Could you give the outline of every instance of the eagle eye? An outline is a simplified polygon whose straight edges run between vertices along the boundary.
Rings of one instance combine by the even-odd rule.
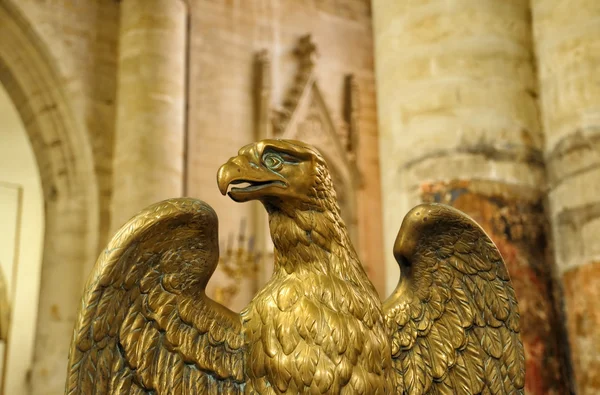
[[[264,154],[262,160],[265,165],[265,166],[271,170],[278,171],[282,168],[284,164],[284,160],[277,154],[272,152],[267,152],[269,153]]]

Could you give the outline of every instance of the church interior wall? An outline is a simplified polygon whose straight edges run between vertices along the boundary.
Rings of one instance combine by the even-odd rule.
[[[568,360],[562,346],[565,342],[558,305],[554,297],[554,263],[545,252],[548,241],[544,206],[546,178],[544,159],[544,134],[538,106],[538,83],[535,62],[531,16],[528,2],[473,2],[467,7],[460,1],[433,3],[404,2],[394,6],[385,1],[374,1],[374,15],[380,132],[382,177],[390,181],[383,183],[386,249],[393,243],[395,221],[416,204],[427,200],[454,205],[478,220],[486,229],[505,256],[521,306],[522,337],[526,355],[526,391],[533,394],[566,393],[569,387]],[[388,256],[388,273],[397,272],[396,263]],[[500,231],[491,225],[498,221],[505,222],[506,229]],[[518,235],[523,223],[527,223],[526,238]],[[388,276],[390,283],[396,277]]]
[[[538,75],[540,90],[539,103],[546,140],[544,148],[548,181],[548,214],[552,227],[558,283],[564,295],[563,301],[577,392],[583,394],[591,394],[600,392],[600,310],[597,302],[600,290],[600,244],[598,234],[600,227],[600,97],[599,73],[600,55],[600,3],[592,1],[579,0],[566,3],[553,0],[533,0],[531,4],[535,50],[538,61]]]

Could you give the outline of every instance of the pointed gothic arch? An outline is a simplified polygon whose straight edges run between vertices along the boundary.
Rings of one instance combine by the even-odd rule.
[[[327,162],[333,181],[341,211],[342,216],[355,243],[358,241],[356,200],[355,191],[358,186],[354,176],[358,171],[355,167],[355,163],[351,162],[345,149],[338,130],[325,103],[317,82],[313,81],[311,85],[304,87],[305,91],[296,104],[292,117],[275,136],[276,138],[300,140],[315,146],[321,153]]]
[[[45,229],[33,366],[33,393],[59,393],[64,385],[66,374],[65,360],[85,276],[95,259],[98,251],[98,200],[96,176],[94,170],[91,146],[87,134],[74,115],[68,99],[55,62],[42,39],[34,30],[15,3],[8,0],[0,0],[0,83],[4,86],[20,115],[31,142],[41,176],[45,210]],[[44,378],[44,387],[35,389],[37,378]]]

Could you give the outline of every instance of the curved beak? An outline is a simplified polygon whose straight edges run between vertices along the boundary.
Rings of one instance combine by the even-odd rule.
[[[220,167],[217,173],[217,182],[219,190],[223,196],[225,195],[231,182],[235,180],[237,174],[241,173],[241,166],[237,165],[234,161],[238,157],[234,157]]]
[[[217,175],[217,181],[220,192],[224,195],[228,192],[229,186],[233,184],[240,184],[245,183],[250,185],[242,188],[234,187],[227,193],[235,201],[240,202],[247,201],[259,198],[265,195],[268,189],[275,187],[278,188],[287,188],[284,178],[264,168],[249,160],[246,155],[239,155],[232,158],[219,168]]]

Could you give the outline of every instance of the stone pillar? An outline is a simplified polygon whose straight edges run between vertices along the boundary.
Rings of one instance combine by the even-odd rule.
[[[425,2],[373,0],[376,72],[386,254],[387,288],[388,293],[396,286],[399,271],[390,251],[404,214],[421,201],[437,201],[451,204],[472,216],[483,226],[500,248],[512,277],[522,312],[522,333],[527,359],[526,391],[531,394],[566,393],[559,347],[561,340],[551,283],[551,262],[545,259],[546,237],[543,204],[545,177],[542,147],[543,142],[536,101],[536,81],[533,64],[529,7],[528,1],[438,0]]]
[[[535,45],[539,65],[540,97],[542,118],[545,134],[545,152],[548,176],[550,212],[558,271],[564,290],[565,308],[577,393],[583,395],[600,393],[600,242],[600,3],[596,0],[577,0],[566,2],[558,0],[533,0],[532,5]]]
[[[132,216],[145,207],[163,199],[181,196],[183,192],[184,174],[185,107],[187,16],[187,6],[183,0],[122,0],[121,5],[120,34],[117,97],[117,114],[114,159],[113,193],[111,213],[111,235]]]

